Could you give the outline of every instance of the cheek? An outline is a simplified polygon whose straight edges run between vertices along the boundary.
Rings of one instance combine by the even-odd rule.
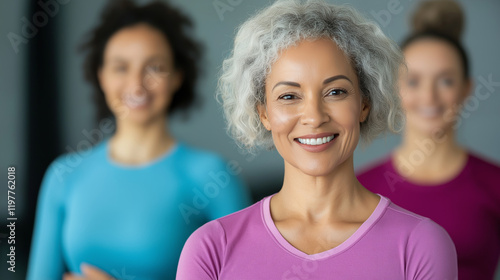
[[[166,74],[157,74],[153,75],[146,75],[143,79],[143,87],[147,90],[151,92],[159,93],[163,93],[164,94],[170,92],[171,90],[169,86],[173,83]]]
[[[287,158],[288,156],[290,146],[289,141],[290,134],[294,129],[297,123],[299,114],[294,109],[288,108],[284,108],[280,106],[268,107],[267,114],[273,140],[275,147],[278,152],[283,158]]]
[[[416,103],[416,94],[409,92],[407,91],[409,90],[401,90],[400,95],[399,93],[401,104],[401,105],[403,108],[404,109],[408,109],[415,105]]]
[[[268,118],[271,128],[273,135],[276,133],[282,133],[290,131],[294,126],[299,115],[298,111],[294,108],[285,106],[269,106],[268,109]]]
[[[125,87],[123,81],[117,77],[113,77],[110,75],[104,75],[101,80],[100,84],[101,88],[104,93],[105,100],[108,107],[113,113],[114,115],[119,116],[123,116],[127,111],[128,113],[128,108],[122,104],[121,93]]]
[[[101,87],[107,99],[111,99],[118,96],[124,85],[123,80],[121,78],[111,74],[103,74],[101,81]]]
[[[342,137],[341,136],[340,152],[339,154],[341,158],[345,159],[351,156],[357,146],[360,136],[360,119],[361,109],[359,105],[354,102],[349,101],[345,104],[339,104],[332,109],[331,114],[334,121],[337,125],[341,131]]]
[[[160,83],[155,86],[156,87],[150,88],[147,90],[155,96],[155,98],[160,98],[158,99],[165,100],[170,99],[170,98],[173,93],[172,93],[170,88],[164,83]]]
[[[359,125],[361,113],[361,109],[359,105],[354,102],[347,102],[344,104],[335,104],[331,106],[330,110],[330,114],[335,123],[339,124],[342,127],[348,131],[353,131],[360,127]]]
[[[449,89],[445,90],[443,95],[442,96],[442,101],[447,105],[451,107],[452,106],[456,106],[460,105],[464,101],[461,93],[459,89],[453,88],[454,89]]]

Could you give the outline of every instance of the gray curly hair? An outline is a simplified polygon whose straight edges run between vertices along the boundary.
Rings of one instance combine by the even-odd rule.
[[[229,134],[243,147],[251,151],[255,148],[261,146],[269,148],[273,147],[272,136],[261,123],[256,105],[265,104],[265,80],[271,66],[278,58],[279,52],[305,39],[330,38],[349,57],[357,73],[363,98],[371,108],[368,117],[360,126],[361,138],[367,143],[380,134],[389,130],[395,132],[401,129],[404,117],[401,111],[397,87],[398,71],[404,60],[397,44],[386,37],[377,25],[367,20],[351,7],[328,4],[319,0],[304,1],[290,0],[279,1],[259,12],[243,24],[238,30],[231,55],[223,63],[222,71],[218,86],[217,98],[222,104]]]

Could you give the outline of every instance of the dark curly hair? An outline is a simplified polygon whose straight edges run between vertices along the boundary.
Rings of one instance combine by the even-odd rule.
[[[103,63],[103,54],[108,41],[118,30],[141,23],[145,23],[159,30],[166,38],[172,49],[175,68],[183,73],[183,83],[174,94],[167,112],[170,114],[181,109],[187,111],[195,101],[195,85],[200,73],[199,63],[197,61],[201,59],[202,53],[202,47],[200,43],[194,40],[187,34],[193,25],[192,21],[179,10],[161,2],[156,1],[140,7],[130,0],[112,0],[106,7],[101,16],[101,22],[91,31],[87,40],[79,47],[80,51],[86,52],[84,64],[84,77],[92,86],[94,90],[94,100],[97,106],[97,116],[99,120],[113,115],[106,103],[103,91],[98,80],[98,72]]]

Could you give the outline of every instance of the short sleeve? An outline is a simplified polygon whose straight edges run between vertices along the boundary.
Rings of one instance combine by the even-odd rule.
[[[226,239],[224,231],[218,219],[213,221],[209,222],[198,229],[189,237],[184,246],[180,257],[177,272],[176,280],[215,280],[219,278],[223,263],[223,254],[225,251],[226,243]]]
[[[411,234],[408,241],[406,250],[407,268],[407,279],[422,280],[433,280],[437,279],[444,280],[454,280],[458,279],[457,257],[455,247],[452,240],[444,229],[429,219],[425,219],[418,224]]]
[[[62,230],[64,214],[63,211],[64,189],[64,170],[68,168],[65,164],[63,160],[58,159],[53,162],[47,170],[41,185],[37,208],[28,269],[27,279],[43,279],[61,279],[65,269],[62,250]]]

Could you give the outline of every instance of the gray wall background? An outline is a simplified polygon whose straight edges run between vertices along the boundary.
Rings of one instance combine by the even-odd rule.
[[[206,45],[205,74],[198,86],[203,103],[202,107],[193,112],[187,122],[174,117],[171,121],[171,127],[178,139],[199,147],[216,151],[229,160],[236,160],[243,168],[242,175],[248,184],[255,188],[268,185],[269,180],[280,182],[282,175],[282,160],[275,151],[263,151],[255,157],[241,153],[233,140],[226,135],[221,110],[214,97],[218,73],[223,59],[230,52],[236,27],[251,15],[273,1],[266,0],[171,0],[175,5],[183,9],[196,23],[195,36]],[[83,59],[76,49],[83,37],[95,24],[106,1],[92,0],[69,0],[55,16],[59,17],[61,38],[59,42],[61,71],[56,77],[62,92],[59,109],[64,117],[60,119],[63,130],[63,140],[64,150],[76,150],[79,142],[86,140],[83,132],[98,128],[93,118],[94,110],[91,100],[91,88],[84,82],[81,68]],[[26,54],[26,45],[20,45],[19,53],[15,53],[7,37],[8,32],[19,32],[22,26],[21,17],[30,17],[23,1],[0,1],[1,34],[0,49],[0,111],[2,115],[0,122],[1,145],[0,150],[2,167],[15,162],[22,169],[24,135],[21,129],[24,115],[21,106],[24,101],[21,72]],[[500,19],[497,15],[500,11],[500,0],[479,1],[460,0],[467,14],[467,23],[463,40],[470,56],[473,77],[478,87],[480,76],[500,83],[500,56],[498,52],[500,48]],[[496,84],[487,99],[476,103],[472,102],[463,114],[458,136],[460,142],[471,150],[495,162],[500,162],[500,85]],[[414,0],[360,0],[342,1],[330,0],[334,3],[348,3],[379,23],[386,34],[398,43],[407,33],[407,16],[418,2]],[[360,167],[385,155],[401,141],[399,135],[386,135],[366,147],[359,146],[355,154],[355,166]],[[230,8],[219,14],[216,7],[223,4]],[[483,85],[481,93],[486,90]]]
[[[198,86],[203,105],[200,109],[193,111],[189,120],[185,121],[175,118],[171,120],[171,127],[177,138],[192,145],[218,152],[227,160],[236,160],[242,168],[242,177],[254,192],[266,192],[269,187],[276,189],[280,187],[283,174],[283,161],[275,151],[263,151],[255,157],[242,153],[226,134],[221,110],[214,97],[218,73],[223,59],[230,52],[236,27],[258,10],[270,4],[271,0],[170,0],[174,5],[183,9],[195,22],[195,35],[206,47],[204,66],[205,74]],[[476,103],[472,101],[464,111],[458,135],[459,141],[475,153],[500,164],[500,31],[500,0],[459,0],[466,12],[467,20],[463,41],[471,59],[472,77],[476,82],[475,90],[479,87],[481,78],[493,80],[497,83],[490,91],[489,96]],[[93,118],[94,110],[91,100],[91,88],[83,81],[82,66],[82,56],[75,51],[82,38],[95,24],[106,1],[94,0],[69,0],[66,5],[61,5],[57,14],[61,36],[58,44],[61,72],[54,76],[62,92],[59,109],[63,117],[59,120],[63,128],[63,150],[76,150],[79,143],[87,140],[82,132],[98,128]],[[18,54],[14,51],[7,37],[8,32],[20,33],[22,26],[21,17],[32,18],[27,9],[27,1],[13,1],[1,0],[0,6],[0,167],[3,173],[8,165],[15,165],[21,172],[26,164],[23,160],[25,137],[23,129],[25,114],[23,105],[25,101],[24,66],[27,54],[26,45],[20,45]],[[345,1],[329,0],[333,3],[348,3],[380,24],[385,33],[398,43],[408,32],[407,18],[419,1],[413,0],[355,0]],[[359,146],[355,154],[355,166],[359,168],[388,154],[400,141],[400,135],[388,135],[373,142],[370,146],[364,147]],[[19,204],[23,201],[22,187],[23,178],[30,175],[18,172]],[[3,221],[6,214],[4,199],[6,190],[0,189],[2,200],[0,204],[0,217]],[[222,13],[217,13],[217,5],[228,8]],[[483,86],[479,90],[485,95],[487,89]],[[22,208],[18,208],[18,215],[22,215]]]
[[[242,175],[248,184],[254,188],[268,185],[269,180],[279,182],[282,177],[282,160],[276,152],[263,151],[257,157],[241,154],[233,140],[226,135],[220,107],[214,99],[214,94],[219,70],[223,60],[230,51],[236,28],[251,15],[273,1],[266,0],[176,0],[172,2],[192,17],[196,24],[196,36],[205,43],[206,48],[205,75],[199,85],[199,91],[203,99],[203,107],[191,113],[191,117],[186,123],[174,118],[172,128],[175,135],[182,140],[196,146],[217,151],[229,160],[236,160],[243,168]],[[62,108],[65,118],[61,120],[65,128],[64,143],[74,148],[83,137],[82,130],[95,127],[92,121],[93,109],[90,99],[90,87],[83,82],[81,70],[82,57],[75,52],[76,45],[81,41],[82,37],[96,22],[99,12],[106,1],[81,1],[73,0],[61,13],[65,24],[61,26],[63,37],[61,43],[62,69],[66,69],[59,78],[62,89]],[[500,33],[498,29],[500,25],[500,0],[482,1],[461,1],[467,14],[467,20],[464,43],[469,53],[472,67],[472,76],[478,86],[478,78],[492,76],[492,80],[500,83]],[[500,84],[493,88],[494,92],[485,100],[481,100],[476,107],[472,102],[462,115],[463,123],[459,129],[459,141],[470,149],[496,162],[500,162]],[[408,31],[407,18],[418,1],[404,0],[353,0],[349,1],[329,1],[335,3],[348,3],[379,23],[386,34],[397,42],[401,41]],[[358,147],[355,156],[355,166],[360,167],[389,153],[401,141],[398,135],[388,135],[377,140],[368,147]],[[216,8],[220,3],[228,5],[230,9],[218,14]],[[486,89],[482,87],[481,94]]]

